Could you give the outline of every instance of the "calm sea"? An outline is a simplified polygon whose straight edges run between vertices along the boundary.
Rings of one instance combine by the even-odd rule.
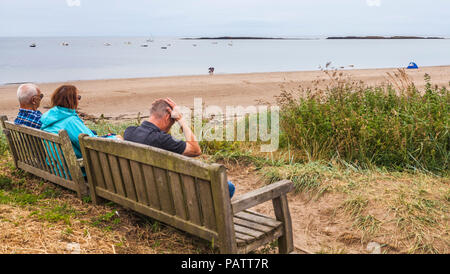
[[[155,38],[151,43],[146,37],[117,37],[113,38],[103,37],[90,37],[82,38],[67,37],[63,38],[0,38],[0,84],[27,82],[50,82],[74,80],[104,79],[208,74],[208,67],[215,67],[215,73],[236,73],[317,70],[319,66],[323,66],[329,61],[336,67],[353,65],[355,69],[372,68],[405,67],[412,61],[421,66],[450,65],[450,39],[438,40],[328,40],[324,39],[296,40],[188,40]],[[62,42],[67,42],[69,46],[62,46]],[[33,43],[37,45],[33,48],[28,46]]]

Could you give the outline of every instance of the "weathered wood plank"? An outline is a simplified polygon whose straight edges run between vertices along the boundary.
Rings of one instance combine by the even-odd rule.
[[[237,248],[235,236],[235,228],[233,224],[232,215],[233,217],[232,211],[229,190],[227,182],[226,170],[223,165],[213,164],[210,168],[211,183],[210,183],[214,207],[214,213],[216,217],[216,227],[219,234],[219,246],[222,253],[228,254],[237,252]]]
[[[40,161],[43,169],[47,171],[48,172],[50,172],[50,169],[46,160],[46,156],[45,155],[43,146],[39,138],[34,136],[32,136],[32,139],[34,143],[34,145],[39,156]]]
[[[236,225],[241,225],[239,226],[250,228],[266,233],[271,231],[272,229],[273,231],[273,227],[268,226],[253,222],[235,217],[233,219],[233,223]]]
[[[243,211],[236,214],[234,215],[237,217],[241,219],[247,220],[253,222],[272,227],[276,227],[280,225],[282,223],[278,221],[266,216],[266,217],[255,215],[248,211]]]
[[[159,200],[161,205],[161,210],[172,215],[175,215],[175,209],[173,203],[173,199],[172,199],[170,187],[168,181],[166,170],[159,168],[154,168],[154,174],[157,187],[158,191]]]
[[[149,201],[147,195],[147,189],[146,191],[144,176],[142,171],[141,166],[138,162],[132,161],[130,161],[131,172],[132,174],[135,187],[138,200],[139,203],[142,203],[146,205],[149,205]]]
[[[105,185],[106,189],[108,189],[110,192],[117,193],[115,188],[112,176],[112,174],[108,159],[106,154],[102,153],[103,152],[98,152],[98,157],[100,161],[100,164],[102,168]]]
[[[236,213],[273,199],[289,192],[293,190],[294,186],[292,182],[288,180],[284,180],[277,182],[261,188],[247,193],[235,198],[232,203],[233,212]]]
[[[122,177],[126,192],[126,197],[132,200],[137,201],[137,197],[135,188],[131,173],[129,162],[129,160],[124,158],[119,158],[119,163],[121,171]]]
[[[23,154],[23,162],[27,163],[28,165],[33,166],[33,164],[31,160],[29,149],[27,146],[25,141],[22,135],[22,132],[18,131],[14,131],[17,136],[17,141],[22,150]]]
[[[190,175],[199,178],[207,180],[210,180],[208,169],[208,165],[198,160],[193,159],[164,150],[157,148],[132,142],[113,140],[114,139],[96,138],[85,138],[85,146],[92,149],[125,158],[145,164],[164,169],[178,173]]]
[[[115,156],[107,154],[110,166],[116,193],[120,194],[118,195],[126,196],[122,178],[119,165],[118,160]]]
[[[186,232],[199,237],[209,241],[213,240],[217,242],[218,236],[217,232],[213,231],[201,226],[196,225],[188,221],[182,219],[177,216],[174,216],[168,213],[161,211],[155,209],[140,203],[138,203],[122,196],[108,192],[108,191],[97,187],[97,192],[99,196],[131,209],[137,212],[145,215]]]
[[[19,162],[18,164],[19,168],[24,170],[37,176],[66,188],[76,191],[78,190],[78,186],[72,181],[67,180],[58,176],[56,176],[52,174],[50,174],[45,171],[27,164],[25,163]]]
[[[283,194],[282,196],[273,200],[274,211],[276,216],[277,220],[283,223],[283,234],[280,238],[278,242],[279,248],[279,253],[288,254],[294,250],[293,237],[292,225],[291,218],[288,205],[287,196]]]
[[[36,143],[34,138],[35,138],[34,136],[28,135],[26,136],[32,150],[33,158],[35,160],[36,166],[37,167],[45,170],[45,166],[43,165],[41,157],[39,154],[39,148]]]
[[[234,227],[235,231],[240,233],[243,234],[248,235],[254,238],[258,238],[263,237],[265,233],[260,231],[254,230],[250,228],[241,226],[239,225],[234,225]]]
[[[9,130],[10,136],[15,148],[16,148],[17,156],[18,156],[17,161],[25,162],[25,160],[23,154],[22,149],[17,141],[17,136],[15,132],[15,131],[12,130],[6,129]]]
[[[19,125],[15,125],[14,123],[7,121],[5,124],[6,128],[29,135],[44,139],[60,144],[61,142],[59,136],[56,134],[51,133],[36,129],[29,127]]]
[[[172,191],[172,198],[173,198],[176,215],[181,218],[187,220],[186,203],[181,185],[180,179],[180,175],[177,173],[172,172],[168,172],[169,179],[171,191]]]
[[[94,187],[106,188],[106,185],[104,179],[103,173],[103,169],[101,167],[98,152],[94,150],[86,150],[88,151],[91,162],[92,168],[92,173],[94,181],[93,182]]]
[[[28,135],[22,133],[22,137],[24,141],[24,143],[28,150],[30,162],[32,165],[33,166],[37,168],[40,168],[40,165],[37,159],[37,155],[32,143]]]
[[[189,219],[192,222],[198,225],[202,225],[201,216],[201,210],[198,197],[198,194],[196,190],[195,183],[195,179],[191,176],[185,175],[181,175],[182,181],[183,186],[186,199],[186,203],[188,211]]]
[[[89,150],[85,148],[84,143],[84,138],[89,135],[85,134],[80,134],[79,137],[80,148],[83,156],[84,164],[88,183],[89,187],[89,191],[92,202],[96,205],[99,203],[99,198],[96,192],[96,186],[94,183],[95,179],[95,175],[94,174],[91,156]]]
[[[42,145],[44,156],[45,154],[45,161],[47,165],[48,169],[48,172],[54,175],[56,175],[56,174],[53,167],[52,163],[52,157],[49,153],[48,147],[47,145],[47,141],[44,139],[39,139]]]
[[[157,189],[155,177],[154,176],[153,167],[148,165],[142,165],[142,168],[146,185],[147,195],[149,203],[149,204],[152,208],[160,210],[161,208],[158,191]]]
[[[282,226],[278,226],[280,227],[275,228],[272,232],[267,235],[266,236],[259,239],[253,239],[249,241],[237,240],[238,248],[238,253],[243,253],[245,254],[250,252],[262,246],[270,243],[278,239],[282,234]]]
[[[7,129],[5,124],[8,120],[7,116],[3,115],[1,116],[0,117],[0,121],[2,128],[3,131],[6,137],[7,142],[9,146],[11,154],[12,154],[15,167],[17,167],[17,163],[19,159],[19,155],[16,147],[13,141],[12,135],[11,134],[11,130]]]
[[[69,173],[69,168],[68,168],[64,153],[63,152],[59,144],[54,145],[56,146],[60,159],[61,160],[60,163],[61,172],[63,172],[62,177],[69,180],[72,180],[71,175],[70,171]]]
[[[77,162],[77,158],[74,151],[68,134],[66,130],[60,130],[58,134],[59,134],[61,143],[62,150],[70,172],[72,179],[78,186],[77,194],[80,199],[85,195],[87,195],[88,191],[86,182],[81,170]]]
[[[10,151],[13,157],[14,166],[17,167],[17,163],[19,159],[19,155],[16,148],[12,138],[10,130],[6,129],[3,129],[4,134],[5,134],[8,145],[10,149]]]
[[[241,243],[241,242],[245,243],[250,242],[255,239],[253,238],[255,237],[250,236],[246,234],[243,234],[239,232],[236,232],[235,235],[237,243]]]
[[[199,193],[199,198],[202,211],[202,219],[203,217],[202,223],[208,228],[215,231],[217,230],[215,213],[213,200],[210,182],[203,180],[197,179],[196,185]]]
[[[51,166],[54,175],[61,177],[61,173],[60,173],[58,161],[56,151],[53,142],[47,140],[47,147],[49,154],[49,161],[51,162]]]

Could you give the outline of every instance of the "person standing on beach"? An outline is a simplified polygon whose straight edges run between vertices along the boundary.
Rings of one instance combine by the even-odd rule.
[[[17,125],[23,125],[34,128],[39,129],[41,128],[42,124],[40,121],[42,114],[38,109],[40,106],[41,101],[44,96],[37,85],[31,84],[21,84],[17,91],[17,95],[19,102],[19,112],[16,119],[13,121]]]
[[[196,137],[186,123],[182,115],[177,109],[176,103],[169,98],[164,99],[159,99],[153,102],[150,109],[150,118],[137,127],[133,126],[127,128],[124,133],[124,140],[152,146],[186,156],[191,157],[201,156],[202,152]],[[168,133],[176,121],[179,124],[187,141],[178,140],[174,138]],[[231,182],[228,182],[230,197],[234,196],[235,187]]]

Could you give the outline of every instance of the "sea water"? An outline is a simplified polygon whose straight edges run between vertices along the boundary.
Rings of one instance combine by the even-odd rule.
[[[11,83],[34,82],[55,82],[77,80],[150,77],[184,75],[197,75],[208,74],[208,67],[215,67],[215,74],[316,70],[321,66],[324,67],[327,62],[332,62],[332,66],[358,69],[371,68],[397,68],[405,67],[412,61],[422,66],[450,65],[450,39],[423,40],[328,40],[324,38],[291,40],[185,40],[177,38],[155,38],[149,42],[147,37],[64,37],[38,38],[17,37],[13,38],[0,38],[0,85]],[[33,48],[29,46],[33,43],[37,45]],[[63,41],[69,46],[62,46]]]

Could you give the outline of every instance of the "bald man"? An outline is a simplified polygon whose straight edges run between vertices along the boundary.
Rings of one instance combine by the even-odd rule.
[[[20,107],[17,117],[14,122],[15,124],[28,126],[33,128],[40,129],[42,125],[40,121],[42,114],[38,109],[40,105],[42,99],[44,95],[40,91],[39,87],[33,84],[23,84],[19,86],[17,91],[17,95]]]

